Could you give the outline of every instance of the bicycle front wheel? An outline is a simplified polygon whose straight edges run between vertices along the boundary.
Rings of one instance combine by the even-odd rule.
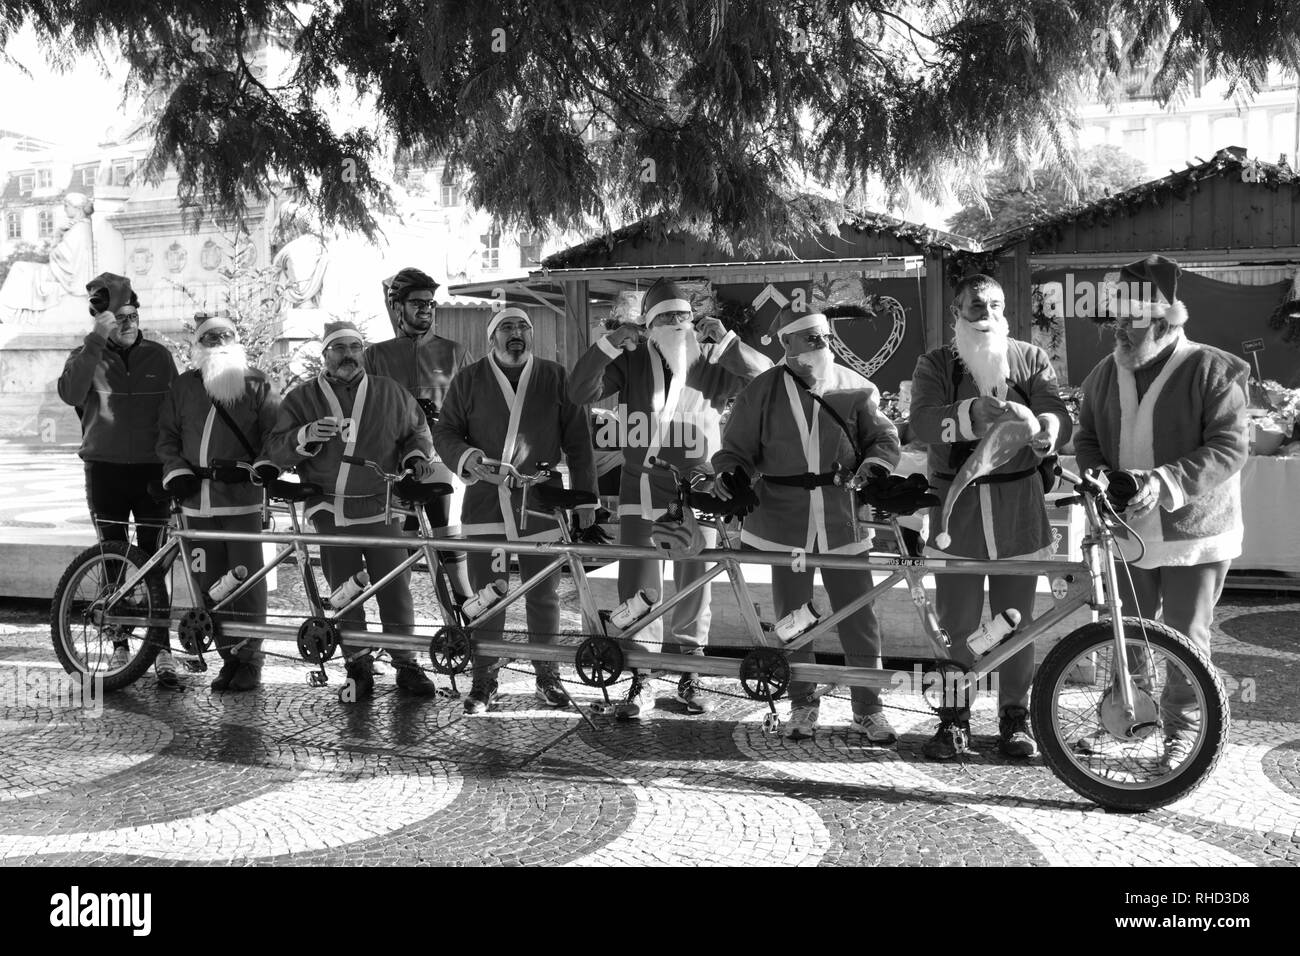
[[[169,603],[162,573],[155,569],[132,587],[119,601],[108,607],[105,600],[135,576],[150,558],[143,550],[118,541],[102,542],[81,553],[69,564],[57,586],[51,606],[51,631],[55,652],[68,674],[102,675],[104,691],[114,691],[130,685],[147,671],[161,647],[166,645],[169,628],[112,622],[113,618],[158,620],[169,615]]]
[[[1135,714],[1127,719],[1119,700],[1111,619],[1088,624],[1066,636],[1045,658],[1035,679],[1031,703],[1032,720],[1047,765],[1072,789],[1103,807],[1126,811],[1143,811],[1167,805],[1189,794],[1210,775],[1225,746],[1229,723],[1229,709],[1224,688],[1210,660],[1183,635],[1157,622],[1126,617],[1123,622]]]

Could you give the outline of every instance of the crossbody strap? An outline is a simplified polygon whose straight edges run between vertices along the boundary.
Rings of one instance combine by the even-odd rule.
[[[782,365],[784,372],[790,376],[801,389],[808,393],[814,403],[819,405],[830,415],[846,436],[854,455],[854,470],[861,466],[863,456],[859,448],[854,434],[842,417],[826,400],[809,389],[806,383],[787,365]]]

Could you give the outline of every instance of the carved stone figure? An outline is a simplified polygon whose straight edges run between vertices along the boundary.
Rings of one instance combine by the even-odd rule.
[[[58,231],[47,262],[17,262],[12,265],[0,294],[0,321],[21,324],[40,324],[44,315],[68,299],[86,300],[86,284],[94,275],[92,232],[89,216],[93,211],[93,202],[85,194],[69,193],[64,197],[64,210],[67,221]]]

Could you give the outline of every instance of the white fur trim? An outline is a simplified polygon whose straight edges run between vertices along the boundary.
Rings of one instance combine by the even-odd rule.
[[[1166,312],[1163,317],[1168,324],[1173,327],[1181,327],[1185,325],[1188,318],[1188,314],[1184,303],[1180,300],[1175,299]]]
[[[710,349],[707,360],[709,364],[716,364],[722,355],[731,345],[738,338],[734,330],[730,330],[723,338]]]
[[[688,300],[674,298],[664,300],[656,304],[643,314],[642,323],[648,326],[653,319],[666,312],[693,312]]]
[[[237,333],[237,328],[232,320],[227,317],[221,316],[209,316],[197,325],[194,332],[194,336],[196,340],[201,339],[207,332],[217,328],[226,328]]]
[[[479,479],[471,474],[467,473],[465,466],[467,461],[473,454],[477,453],[484,457],[486,457],[482,450],[471,447],[466,450],[457,461],[455,470],[457,475],[464,483],[467,487],[477,483]]]
[[[1172,478],[1168,466],[1160,466],[1154,470],[1162,486],[1161,501],[1167,501],[1166,510],[1175,511],[1183,508],[1186,504],[1186,499],[1180,487]]]
[[[624,351],[620,348],[611,344],[608,335],[604,335],[597,340],[596,345],[603,353],[611,359],[616,359]]]
[[[342,338],[353,338],[364,343],[364,340],[358,330],[346,328],[336,330],[325,337],[322,341],[322,351],[328,348],[332,342]]]
[[[162,482],[164,486],[171,482],[174,477],[181,475],[187,475],[194,476],[195,473],[190,469],[186,468],[178,468],[166,474],[163,479]]]
[[[509,317],[517,318],[521,318],[528,323],[529,328],[533,327],[532,320],[523,309],[516,307],[507,307],[494,314],[487,326],[486,335],[489,341],[500,323]]]
[[[829,334],[830,326],[828,318],[822,313],[810,313],[778,329],[778,335],[782,336],[799,331],[810,330],[816,330]]]

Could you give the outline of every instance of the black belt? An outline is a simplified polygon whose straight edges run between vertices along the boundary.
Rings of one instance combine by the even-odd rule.
[[[1004,474],[993,474],[980,477],[970,483],[973,485],[1004,483],[1021,480],[1035,474],[1038,469],[1028,469]],[[932,476],[938,480],[953,481],[956,474],[936,473]]]
[[[777,485],[796,487],[808,490],[835,484],[836,472],[818,474],[812,473],[805,473],[801,475],[780,476],[763,474],[763,481]]]
[[[230,484],[240,484],[249,482],[251,478],[250,474],[244,469],[231,467],[219,468],[213,468],[193,466],[196,477],[205,480],[210,480]]]

